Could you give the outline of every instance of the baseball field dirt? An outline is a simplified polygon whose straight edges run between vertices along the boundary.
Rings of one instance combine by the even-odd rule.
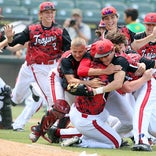
[[[11,141],[7,141],[7,140],[0,139],[0,156],[79,156],[80,153],[70,151],[60,148],[62,147],[57,147],[45,145],[35,143],[33,144],[27,144],[19,143]]]

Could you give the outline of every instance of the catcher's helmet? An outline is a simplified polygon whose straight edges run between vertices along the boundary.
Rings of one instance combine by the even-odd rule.
[[[147,24],[156,24],[156,13],[152,12],[147,14],[146,15],[144,19],[144,23]]]
[[[70,106],[69,105],[65,100],[59,99],[57,100],[56,100],[53,106],[53,109],[59,112],[64,114],[68,114],[70,110]]]

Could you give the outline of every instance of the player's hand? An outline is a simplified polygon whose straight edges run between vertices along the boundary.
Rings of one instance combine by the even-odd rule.
[[[121,70],[123,68],[119,65],[115,65],[111,64],[109,66],[108,65],[106,69],[104,69],[104,71],[106,75],[110,75],[117,72]]]
[[[95,79],[90,80],[88,84],[90,87],[95,88],[100,87],[106,84],[103,82],[98,78],[93,78]]]
[[[140,76],[144,74],[142,73],[144,73],[146,69],[146,65],[143,63],[139,63],[137,64],[138,68],[136,72],[135,71],[135,76]]]
[[[149,69],[145,71],[142,77],[143,78],[147,81],[151,79],[153,76],[153,70],[151,69]]]
[[[15,33],[13,30],[13,26],[11,25],[5,25],[4,27],[4,31],[9,43],[11,43],[13,39],[13,37]]]

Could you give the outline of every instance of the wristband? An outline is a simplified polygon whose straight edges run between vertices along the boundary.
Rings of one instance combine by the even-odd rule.
[[[105,93],[104,92],[104,87],[101,87],[94,89],[93,93],[94,91],[94,95],[101,94]]]

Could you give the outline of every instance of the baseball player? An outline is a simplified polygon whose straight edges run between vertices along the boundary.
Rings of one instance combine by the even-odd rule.
[[[110,115],[114,116],[118,118],[122,124],[122,132],[120,128],[120,131],[115,125],[117,132],[121,135],[119,136],[124,137],[125,134],[132,130],[132,118],[133,120],[132,114],[133,110],[129,101],[128,100],[126,95],[121,95],[115,91],[113,91],[109,94],[106,104],[107,102],[106,106],[110,114]],[[91,62],[93,58],[92,57],[96,54],[91,53],[91,56],[89,52],[88,55],[88,56],[82,59],[78,69],[78,75],[82,77],[87,76],[95,76],[104,75],[102,74],[110,75],[121,70],[121,67],[117,66],[117,65],[115,66],[112,64],[109,65],[105,70],[96,68],[91,68]],[[125,107],[125,103],[127,103],[127,104]],[[93,52],[96,52],[96,48],[95,51]],[[127,112],[126,114],[124,113]],[[111,106],[110,104],[111,102]],[[115,119],[116,121],[116,118]]]
[[[114,33],[118,31],[119,31],[125,34],[126,38],[127,38],[128,44],[128,45],[132,44],[130,43],[133,42],[135,33],[130,30],[125,26],[120,26],[117,24],[118,20],[118,15],[117,11],[114,7],[110,6],[106,6],[108,7],[103,8],[101,12],[102,18],[103,23],[104,21],[106,32],[105,30],[101,37],[102,38],[104,38],[106,34],[110,31],[112,32],[113,31]]]
[[[13,125],[12,123],[13,129],[13,131],[17,131],[20,132],[24,131],[24,128],[26,124],[30,119],[41,107],[45,105],[43,99],[40,95],[42,95],[40,90],[38,86],[34,81],[30,86],[34,87],[33,88],[32,92],[31,93],[29,89],[28,92],[29,93],[28,97],[24,97],[27,99],[24,99],[25,105],[25,106],[23,110],[17,118],[15,119]],[[17,99],[17,97],[14,93],[12,96],[12,98]],[[15,89],[16,87],[17,86],[19,85],[15,85]],[[17,89],[16,92],[18,91]],[[17,105],[17,102],[16,103]]]
[[[117,33],[115,36],[112,32],[112,35],[109,35],[112,37],[107,36],[111,39],[113,39],[111,40],[115,42],[113,43],[120,44],[120,41],[124,46],[125,42],[127,45],[126,39],[124,35],[120,33]],[[56,133],[53,131],[53,135],[54,137],[54,133],[57,137],[60,137],[60,134],[62,138],[65,137],[67,137],[69,135],[69,131],[71,131],[71,127],[69,130],[61,130],[63,129],[59,130],[57,128]],[[142,86],[144,83],[145,82],[150,79],[151,79],[151,71],[149,71],[143,76],[145,77],[143,82],[140,84],[138,80],[137,83],[138,84],[134,85],[138,87],[136,88],[133,87],[134,90],[135,88],[135,90],[139,87],[138,85]],[[155,62],[150,60],[146,60],[146,64],[148,65],[147,68],[151,68],[155,67],[154,64]],[[76,136],[81,135],[79,133],[75,131],[75,134]],[[124,48],[120,47],[122,53],[123,50],[123,49]],[[70,133],[70,136],[74,134],[72,130],[72,133]],[[126,116],[125,112],[124,114],[123,112],[123,116]],[[108,106],[108,103],[105,105]],[[111,105],[112,106],[112,103],[110,103]],[[96,49],[94,48],[93,48],[94,50]],[[125,107],[125,105],[122,106]],[[117,108],[116,108],[117,110],[119,109]],[[117,111],[117,112],[121,113],[118,111]],[[127,108],[127,103],[126,106]],[[111,107],[112,108],[113,110],[113,107]],[[69,141],[68,144],[69,146]],[[122,102],[121,100],[120,102]],[[132,117],[132,114],[131,115]]]
[[[24,127],[25,125],[33,115],[33,114],[37,112],[44,102],[43,103],[43,98],[40,98],[43,96],[38,86],[34,81],[33,75],[31,70],[29,66],[27,66],[26,60],[23,65],[21,67],[18,75],[17,80],[14,87],[12,91],[11,100],[12,105],[15,106],[18,104],[20,104],[25,101],[26,105],[22,112],[21,113],[17,118],[12,125],[13,127],[13,131],[17,131],[19,132],[24,131]],[[6,49],[8,49],[12,52],[18,51],[19,49],[23,48],[23,45],[19,44],[16,45],[12,47],[7,46]],[[23,79],[27,77],[30,80],[28,84],[25,84],[29,86],[23,88],[24,81],[26,83],[28,82]],[[31,84],[33,87],[33,89],[32,94],[30,88]],[[38,97],[38,99],[35,99],[35,97]],[[37,89],[37,95],[36,93],[35,89],[36,91]],[[26,42],[25,46],[27,44]],[[34,93],[35,91],[35,95]]]
[[[0,129],[12,129],[12,117],[11,102],[11,90],[10,86],[9,86],[4,82],[2,78],[0,78]]]
[[[155,126],[152,125],[155,121],[155,115],[152,113],[155,107],[152,103],[156,103],[153,101],[155,101],[154,97],[155,87],[154,88],[156,82],[152,79],[150,77],[153,72],[151,73],[150,71],[146,71],[140,80],[135,74],[135,78],[134,79],[134,75],[127,81],[124,83],[124,87],[126,87],[126,92],[128,88],[128,92],[133,92],[133,94],[136,100],[136,102],[134,105],[135,114],[134,117],[133,127],[134,131],[133,130],[136,145],[133,146],[132,150],[134,150],[151,151],[151,147],[149,145],[148,136],[148,132],[154,136],[155,138]],[[127,55],[123,53],[126,49],[125,45],[127,45],[125,41],[126,41],[126,39],[124,35],[119,33],[115,34],[111,33],[106,36],[106,37],[110,39],[114,44],[120,46],[120,54],[125,57],[130,58],[138,62],[144,62],[146,65],[146,69],[153,68],[155,68],[155,61],[153,60],[146,59],[145,57],[141,57],[139,54],[135,54],[134,51],[126,51],[127,53],[131,53]],[[146,92],[146,91],[145,87],[147,83],[149,86],[149,82],[151,84],[152,88],[150,92]],[[144,96],[149,97],[144,102],[140,99],[145,99]],[[149,81],[147,81],[149,76]],[[152,119],[152,122],[149,121]],[[147,114],[145,113],[148,112]]]
[[[121,139],[118,135],[111,127],[104,123],[107,119],[107,114],[108,116],[106,109],[104,109],[105,102],[103,98],[102,90],[97,89],[97,93],[101,95],[91,97],[87,97],[81,96],[76,97],[76,101],[74,105],[72,105],[70,113],[70,118],[72,123],[83,136],[82,138],[82,142],[77,146],[84,147],[88,147],[109,148],[119,148],[121,144]],[[111,55],[113,49],[113,45],[109,40],[105,40],[101,43],[97,42],[97,43],[93,44],[92,48],[96,51],[98,50],[102,52],[104,44],[105,46],[106,44],[106,51],[104,55]],[[115,82],[109,84],[104,87],[105,92],[109,92],[116,88],[113,87],[120,87],[120,83],[122,84],[122,78],[120,78],[121,81]],[[120,75],[124,77],[124,69],[125,71],[127,64],[128,66],[127,61],[123,59],[124,66],[123,70],[120,70],[119,73],[114,73],[118,75]],[[99,76],[101,80],[107,82],[107,76]],[[97,65],[99,64],[96,61],[95,64],[96,68],[101,66],[101,64]],[[100,53],[96,56],[99,57]],[[77,120],[77,116],[78,118],[80,120]]]
[[[68,86],[69,88],[68,84],[78,83],[87,84],[92,86],[94,85],[95,87],[100,85],[102,83],[95,79],[91,81],[81,81],[78,77],[76,72],[79,64],[81,60],[86,53],[86,43],[84,39],[80,38],[75,38],[71,43],[71,50],[68,51],[63,54],[61,60],[60,58],[60,63],[58,67],[58,69],[54,70],[51,71],[50,78],[50,85],[52,93],[52,96],[54,103],[61,99],[63,100],[66,99],[64,94],[64,90],[67,90]],[[36,142],[41,135],[43,135],[43,132],[41,131],[44,131],[44,135],[50,127],[55,121],[53,120],[51,124],[50,125],[49,117],[53,111],[53,109],[48,111],[50,112],[44,116],[43,117],[40,124],[38,126],[34,126],[36,127],[36,131],[35,129],[32,129],[32,134],[30,135],[30,139],[34,142]],[[45,124],[48,120],[49,121],[49,125]],[[80,93],[83,94],[83,93],[84,92]],[[80,90],[82,89],[81,87]],[[58,91],[59,89],[59,93]]]
[[[138,52],[141,56],[145,56],[152,59],[156,59],[156,54],[155,56],[156,50],[156,13],[154,12],[150,12],[152,13],[147,13],[144,19],[144,24],[146,29],[145,32],[140,33],[135,35],[134,38],[134,42],[132,42],[132,45],[131,45],[134,50]]]
[[[72,115],[71,120],[74,124],[75,123],[74,125],[82,135],[84,132],[82,131],[85,131],[84,128],[85,130],[84,126],[82,130],[81,127],[81,125],[79,128],[79,126],[81,122],[80,118],[81,118],[79,115],[79,120],[77,120],[73,117],[77,117],[75,115],[76,112],[77,114],[76,110]],[[145,77],[145,78],[141,85],[145,83],[147,80],[151,79],[152,75],[151,77],[152,74],[150,69],[143,77]],[[141,147],[144,147],[143,151],[144,150],[149,151],[150,149],[151,151],[150,146],[145,146],[149,144],[142,143],[142,146],[139,146],[139,149],[141,149]],[[89,141],[86,142],[85,140],[83,145],[83,140],[84,140],[86,139],[86,135],[84,138],[82,138],[82,143],[79,145],[77,146],[81,146],[83,147],[85,143],[85,147],[89,147],[86,145],[88,142]],[[88,140],[89,132],[86,132],[85,136],[86,134],[87,136],[87,140]],[[79,112],[83,111],[84,109],[84,107],[83,107],[83,110],[80,110],[81,106],[80,109],[78,106],[77,110],[78,108]],[[88,118],[87,114],[86,113],[82,115],[84,115],[84,116]],[[104,91],[106,92],[107,90],[104,86]],[[150,95],[151,95],[155,92],[152,91]],[[105,58],[108,62],[109,59],[107,57],[107,59]],[[82,125],[85,126],[84,121]],[[99,57],[101,56],[98,55],[94,55]],[[103,62],[104,60],[104,59],[102,56]],[[85,105],[84,104],[86,103],[83,103],[83,106]],[[110,52],[108,52],[109,54],[110,56]],[[94,48],[93,48],[94,50],[96,49]],[[100,53],[99,51],[100,55],[102,52]],[[141,81],[143,80],[141,79],[140,79]],[[77,107],[77,106],[78,105],[74,106]],[[69,111],[72,112],[72,111],[73,110]],[[75,125],[76,123],[77,127]],[[99,94],[99,89],[98,92]],[[82,101],[81,99],[81,101],[80,104]],[[97,146],[97,141],[96,144]],[[135,148],[134,146],[133,149]],[[151,67],[153,67],[152,65]],[[150,102],[149,100],[148,102]],[[153,66],[153,63],[152,64]],[[102,94],[102,91],[101,92]],[[97,135],[96,136],[97,138]]]
[[[56,67],[57,66],[57,62],[60,57],[64,51],[68,50],[70,47],[70,37],[67,31],[64,29],[59,25],[55,23],[55,7],[53,3],[51,2],[44,2],[40,4],[39,11],[39,15],[40,23],[28,25],[25,30],[20,33],[16,36],[15,37],[13,41],[10,45],[14,45],[18,43],[23,44],[29,41],[26,56],[26,66],[28,66],[31,70],[33,75],[34,76],[29,79],[28,77],[27,79],[23,77],[23,81],[27,81],[25,83],[25,89],[27,89],[28,88],[30,83],[34,81],[38,84],[44,96],[46,102],[48,103],[49,107],[53,105],[53,103],[51,99],[50,98],[50,91],[48,85],[48,74],[51,69]]]
[[[12,129],[12,118],[11,101],[11,91],[12,93],[10,86],[7,85],[1,77],[0,78],[0,129]],[[5,32],[0,32],[0,51],[8,44],[8,40],[5,36]],[[9,32],[8,35],[9,36],[11,37],[15,34],[12,32],[12,28],[11,30],[10,28],[5,31]],[[2,17],[4,16],[0,15],[0,19],[4,18]]]
[[[40,23],[30,25],[23,31],[16,36],[15,35],[13,42],[9,45],[14,45],[18,43],[23,44],[28,41],[29,41],[26,55],[25,70],[27,70],[20,78],[21,79],[20,83],[24,82],[24,87],[25,85],[24,91],[28,90],[30,83],[35,81],[38,85],[42,92],[43,96],[49,107],[53,106],[53,102],[51,98],[51,95],[48,84],[48,74],[51,69],[57,67],[58,60],[64,51],[68,50],[70,47],[70,37],[67,31],[55,22],[55,7],[53,3],[51,2],[44,2],[40,4],[39,11],[39,15]],[[23,84],[18,86],[18,87],[22,87],[21,91],[23,88]],[[24,74],[28,77],[28,78],[24,78]],[[32,73],[31,73],[27,73],[27,71],[29,72],[30,69]],[[29,74],[30,74],[30,78],[29,78]],[[33,74],[33,76],[31,76],[31,74]],[[24,97],[19,97],[22,98]]]
[[[98,41],[92,44],[91,49],[91,53],[93,53],[98,52],[95,54],[95,58],[100,58],[100,59],[107,67],[111,62],[113,58],[114,64],[118,60],[120,60],[120,64],[123,68],[121,70],[114,74],[114,79],[112,82],[105,86],[100,89],[96,89],[94,96],[90,97],[78,96],[76,98],[75,104],[71,106],[70,117],[71,121],[73,124],[82,135],[81,140],[82,141],[78,146],[82,147],[99,148],[119,148],[121,144],[121,139],[120,137],[115,130],[112,129],[109,125],[105,123],[108,117],[108,113],[106,109],[105,108],[105,103],[106,97],[109,95],[105,94],[105,99],[104,100],[102,92],[109,92],[113,90],[121,87],[124,80],[125,75],[125,71],[126,71],[129,65],[129,63],[123,58],[114,58],[114,54],[113,45],[110,41],[106,39],[102,41]],[[106,67],[102,65],[104,64],[95,61],[92,65],[91,67],[95,68]],[[108,81],[108,77],[104,75],[103,77],[102,75],[98,77],[103,81],[106,82]],[[97,93],[100,95],[95,95]]]

